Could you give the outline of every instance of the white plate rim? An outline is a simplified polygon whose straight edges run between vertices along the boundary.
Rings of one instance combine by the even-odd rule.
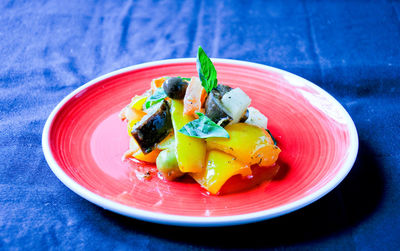
[[[42,147],[46,161],[53,172],[61,182],[78,195],[103,208],[123,215],[145,221],[156,223],[169,225],[199,227],[236,225],[250,223],[269,219],[286,214],[304,207],[316,201],[334,189],[347,175],[353,166],[357,156],[359,144],[357,131],[354,122],[346,110],[336,99],[323,89],[311,82],[299,76],[277,68],[252,62],[228,59],[212,58],[212,62],[237,65],[275,72],[303,81],[316,90],[331,102],[345,115],[345,120],[349,130],[350,142],[348,154],[346,159],[336,176],[324,186],[312,193],[300,199],[284,205],[256,212],[244,214],[228,216],[212,216],[206,217],[177,215],[146,211],[122,204],[103,197],[90,191],[84,187],[80,185],[67,175],[57,163],[50,149],[50,129],[55,117],[61,108],[74,96],[81,91],[91,86],[104,79],[129,71],[168,64],[195,62],[196,58],[183,58],[179,59],[172,59],[162,60],[139,64],[123,68],[98,77],[79,87],[64,98],[53,110],[49,116],[45,124],[42,135]]]

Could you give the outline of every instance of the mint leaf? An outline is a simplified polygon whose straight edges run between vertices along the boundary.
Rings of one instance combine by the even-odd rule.
[[[204,51],[201,46],[199,46],[196,61],[196,66],[202,85],[207,92],[208,93],[210,93],[213,88],[217,87],[218,83],[217,78],[217,73],[215,68],[212,62],[209,57],[208,57]]]
[[[167,96],[163,88],[161,87],[162,88],[157,88],[152,96],[148,97],[145,104],[146,109],[147,109],[161,101],[165,98],[167,97]]]
[[[199,115],[199,118],[188,123],[182,127],[179,131],[181,133],[185,134],[185,135],[197,138],[205,138],[216,137],[229,138],[229,135],[227,131],[222,127],[213,122],[213,121],[203,114],[201,113],[195,113]]]

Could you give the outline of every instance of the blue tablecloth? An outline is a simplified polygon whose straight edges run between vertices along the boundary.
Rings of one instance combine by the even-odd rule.
[[[214,248],[326,248],[350,250],[387,249],[400,250],[400,157],[399,153],[400,129],[400,3],[395,1],[133,1],[1,1],[0,6],[0,213],[0,249],[18,248],[25,249],[119,249],[130,248],[148,250]],[[51,111],[64,96],[91,79],[114,70],[139,63],[170,58],[194,57],[199,44],[210,56],[251,61],[281,68],[304,77],[319,85],[338,99],[354,119],[360,137],[360,150],[355,166],[344,181],[326,196],[313,204],[291,214],[263,222],[241,226],[217,228],[188,228],[165,226],[138,221],[106,211],[73,193],[56,178],[45,161],[41,146],[41,136],[44,123]]]

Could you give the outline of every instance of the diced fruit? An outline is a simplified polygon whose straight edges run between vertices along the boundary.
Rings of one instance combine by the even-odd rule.
[[[249,107],[248,109],[249,113],[248,117],[245,121],[245,123],[253,125],[266,129],[268,125],[268,118],[265,116],[258,110],[252,107]]]
[[[175,137],[176,151],[176,156],[179,168],[182,172],[198,172],[202,171],[203,165],[205,159],[206,151],[206,145],[203,139],[191,137],[178,132],[184,125],[193,120],[195,120],[193,116],[183,114],[183,102],[178,100],[171,100],[171,114],[172,122],[174,130]]]
[[[247,109],[251,102],[251,100],[240,88],[236,88],[228,92],[222,97],[221,101],[223,105],[230,113],[230,116],[234,119],[229,123],[232,124],[237,123],[245,113]]]
[[[251,170],[249,166],[237,160],[234,156],[216,150],[212,150],[208,152],[206,161],[207,165],[203,172],[191,174],[192,177],[201,185],[212,194],[216,194],[220,189],[225,182],[231,177],[238,174],[245,176],[251,175]]]
[[[257,164],[261,166],[269,166],[274,164],[278,158],[279,154],[281,150],[273,144],[273,142],[269,134],[264,129],[244,123],[237,123],[225,127],[225,130],[229,133],[230,137],[229,139],[223,138],[210,138],[206,139],[207,143],[207,149],[212,150],[220,150],[232,155],[244,163],[250,165]]]

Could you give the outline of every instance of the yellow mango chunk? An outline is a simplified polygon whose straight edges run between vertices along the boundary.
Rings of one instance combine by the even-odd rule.
[[[279,147],[275,146],[269,134],[264,129],[245,123],[237,123],[225,127],[225,130],[229,133],[230,137],[229,139],[223,138],[210,138],[206,139],[207,143],[207,149],[211,150],[214,149],[223,151],[234,156],[239,160],[248,165],[257,164],[261,166],[270,166],[274,164],[278,158],[280,151]]]
[[[198,138],[190,137],[178,131],[186,124],[194,119],[194,117],[189,115],[183,115],[183,102],[179,100],[171,100],[171,116],[174,130],[176,149],[176,156],[179,168],[183,172],[192,172],[196,173],[202,171],[206,155],[206,145],[205,140]]]
[[[243,176],[251,175],[252,172],[249,166],[237,160],[231,155],[215,150],[210,150],[207,155],[207,165],[205,169],[200,173],[192,173],[191,176],[203,187],[212,194],[216,194],[227,180],[231,177],[235,175],[240,174]]]

